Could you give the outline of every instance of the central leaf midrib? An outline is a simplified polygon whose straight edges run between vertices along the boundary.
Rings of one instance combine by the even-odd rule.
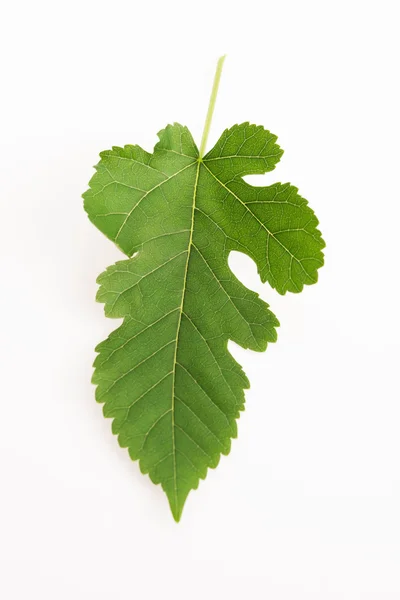
[[[195,214],[197,188],[201,164],[202,160],[198,159],[194,183],[193,197],[192,200],[191,223],[189,233],[189,238],[187,254],[187,258],[185,266],[182,291],[181,302],[179,309],[179,313],[175,343],[172,373],[172,388],[171,392],[172,396],[171,401],[172,405],[171,410],[172,443],[174,491],[175,507],[177,513],[178,511],[177,478],[176,455],[175,430],[175,393],[177,357],[182,319],[182,316],[184,312],[184,306],[186,290],[188,272],[191,250],[193,243],[193,237]]]

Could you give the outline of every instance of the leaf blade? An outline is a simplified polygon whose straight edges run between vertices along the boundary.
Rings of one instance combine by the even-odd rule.
[[[161,131],[152,155],[136,146],[127,146],[103,153],[85,198],[85,207],[92,222],[130,257],[108,268],[98,279],[100,286],[96,299],[105,304],[106,316],[124,319],[123,324],[98,346],[93,381],[97,386],[96,399],[104,405],[104,416],[113,418],[113,433],[154,483],[160,483],[167,495],[174,520],[179,521],[187,496],[230,449],[231,439],[237,436],[236,421],[244,407],[244,389],[249,387],[248,379],[227,349],[229,338],[245,348],[264,352],[268,343],[276,340],[277,319],[256,293],[246,288],[233,274],[227,263],[231,249],[248,253],[256,261],[262,280],[267,280],[282,293],[286,290],[277,255],[273,271],[268,263],[268,240],[280,235],[284,242],[278,241],[293,253],[293,231],[271,230],[271,211],[282,211],[282,207],[268,199],[272,188],[254,188],[243,181],[242,175],[272,170],[282,154],[275,137],[263,128],[244,124],[225,131],[216,146],[201,160],[189,131],[177,123]],[[314,221],[310,223],[317,254],[322,243]],[[309,216],[304,199],[294,204]],[[232,157],[232,142],[236,142],[236,157]],[[261,212],[252,202],[263,204]],[[305,244],[301,240],[296,242],[303,249]]]

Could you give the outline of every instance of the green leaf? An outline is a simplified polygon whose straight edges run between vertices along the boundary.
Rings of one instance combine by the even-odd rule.
[[[279,183],[265,187],[254,187],[243,181],[243,175],[272,171],[282,154],[274,136],[262,127],[243,123],[226,130],[210,152],[202,158],[188,129],[176,123],[163,129],[152,154],[131,145],[102,152],[88,191],[84,194],[85,208],[91,221],[130,258],[108,268],[98,279],[100,286],[97,299],[104,304],[107,317],[123,318],[123,324],[98,346],[93,381],[97,386],[96,399],[104,405],[104,416],[113,418],[113,431],[122,445],[156,484],[160,483],[167,495],[174,518],[179,521],[187,495],[206,477],[207,469],[216,467],[222,454],[228,454],[237,430],[236,420],[244,406],[244,389],[249,387],[248,378],[226,348],[229,340],[256,351],[265,351],[268,342],[275,342],[278,322],[266,303],[237,279],[228,266],[228,255],[233,250],[244,252],[255,261],[262,281],[268,281],[279,293],[296,292],[317,280],[317,269],[323,264],[322,241],[316,217],[294,186]]]

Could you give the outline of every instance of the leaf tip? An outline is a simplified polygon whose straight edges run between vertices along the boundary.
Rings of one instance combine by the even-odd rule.
[[[175,497],[169,498],[169,495],[168,498],[170,508],[173,518],[176,523],[179,523],[181,519],[184,504],[180,505],[177,501]]]
[[[178,512],[172,511],[173,518],[176,523],[179,523],[181,518],[182,512],[182,510]]]

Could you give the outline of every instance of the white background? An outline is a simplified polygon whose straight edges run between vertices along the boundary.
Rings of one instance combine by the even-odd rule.
[[[1,67],[0,128],[1,273],[0,562],[0,597],[5,600],[112,600],[141,599],[396,600],[400,599],[400,582],[399,205],[400,123],[398,1],[218,1],[16,1],[5,3],[0,20]],[[95,303],[96,275],[123,255],[87,221],[80,196],[86,188],[101,149],[136,142],[151,150],[158,130],[174,119],[187,125],[199,141],[217,57],[226,52],[226,60],[210,141],[214,142],[225,127],[248,120],[275,131],[286,153],[275,171],[252,182],[292,181],[318,214],[326,243],[326,262],[317,285],[284,298],[259,282],[253,261],[237,254],[230,259],[235,273],[267,301],[280,320],[279,340],[263,355],[232,348],[253,383],[232,451],[189,498],[180,525],[174,523],[161,488],[153,486],[119,446],[95,399],[90,379],[95,347],[118,323],[103,316],[103,306]]]

